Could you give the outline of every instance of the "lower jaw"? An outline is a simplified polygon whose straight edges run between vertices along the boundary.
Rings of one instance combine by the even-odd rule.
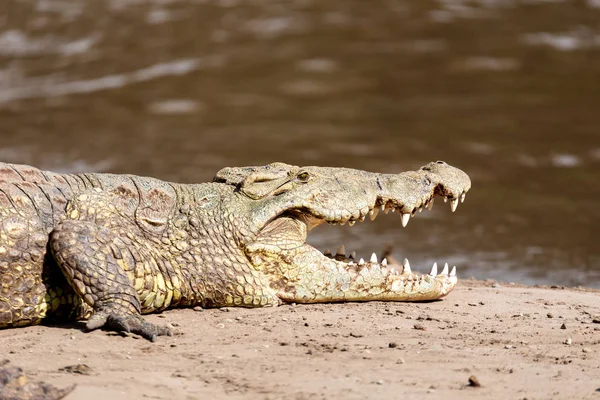
[[[449,275],[446,268],[441,274],[416,274],[405,267],[396,268],[382,260],[380,264],[373,259],[368,262],[361,261],[355,262],[340,255],[330,258],[325,256],[311,246],[303,245],[292,251],[283,252],[274,257],[262,257],[263,262],[260,269],[265,273],[277,295],[284,301],[312,303],[317,302],[382,300],[387,301],[421,301],[438,299],[448,294],[456,284],[456,277]]]

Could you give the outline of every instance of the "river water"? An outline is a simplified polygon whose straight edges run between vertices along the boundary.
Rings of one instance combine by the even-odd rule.
[[[319,227],[310,235],[310,242],[320,248],[336,248],[341,243],[365,258],[391,244],[397,257],[408,257],[415,270],[426,271],[435,260],[458,266],[459,276],[542,284],[600,286],[599,206],[600,188],[600,1],[420,0],[203,0],[191,1],[153,0],[4,0],[0,5],[0,160],[64,172],[94,171],[142,174],[179,182],[206,182],[223,166],[256,165],[277,161],[301,165],[345,166],[389,173],[413,169],[439,158],[468,172],[474,183],[465,203],[452,215],[448,204],[438,201],[432,212],[419,214],[403,229],[396,214],[352,227]]]

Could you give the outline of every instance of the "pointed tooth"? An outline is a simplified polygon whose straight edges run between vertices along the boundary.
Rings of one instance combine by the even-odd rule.
[[[354,265],[354,263],[355,262],[351,261],[350,262],[349,261],[347,265],[352,266],[350,265]]]
[[[446,275],[447,277],[448,273],[448,264],[446,263],[441,273],[441,275]]]
[[[390,209],[389,208],[385,208],[384,211],[385,214],[387,215],[389,213]]]
[[[395,268],[391,267],[393,268],[390,268],[390,274],[395,274],[396,271]]]
[[[411,215],[408,213],[404,213],[406,214],[402,214],[402,226],[405,227],[406,227],[410,219]]]
[[[349,221],[349,226],[354,226],[354,225],[356,221]]]
[[[346,221],[343,221],[339,222],[340,225],[343,226],[345,225]]]
[[[393,213],[397,210],[395,208],[391,208],[391,212]]]
[[[421,213],[423,210],[423,206],[422,206],[418,208],[418,212]]]
[[[381,263],[382,266],[387,266],[387,258],[384,258]]]
[[[358,265],[364,265],[365,263],[364,259],[362,258],[361,258],[358,263]]]
[[[455,212],[457,208],[459,201],[459,199],[457,198],[451,200],[451,208],[452,212]]]
[[[380,212],[381,211],[384,211],[385,209],[385,205],[383,204],[382,203],[379,207]]]
[[[324,252],[323,254],[326,256],[331,256],[332,254],[330,249],[328,247]]]
[[[356,259],[356,252],[354,251],[352,251],[350,255],[350,258],[355,259]]]
[[[434,263],[431,270],[430,275],[435,276],[437,275],[437,263]]]
[[[431,198],[431,199],[427,205],[428,210],[431,210],[433,206],[434,200],[434,198]]]
[[[461,203],[465,201],[466,196],[466,192],[462,194],[460,198]]]
[[[444,199],[444,203],[446,203],[448,200],[448,198],[446,197],[442,198]]]
[[[404,274],[408,274],[412,273],[408,259],[405,258],[403,264],[403,272]]]
[[[365,218],[365,216],[361,216],[359,219],[360,222],[364,222]]]
[[[456,268],[454,265],[453,267],[449,275],[449,276],[453,277],[456,276]]]
[[[345,256],[346,252],[345,251],[345,247],[342,243],[337,251],[336,255],[340,255]]]
[[[370,259],[370,262],[376,264],[378,263],[378,261],[377,257],[375,253],[372,253],[372,255]]]
[[[377,216],[379,212],[379,208],[375,208],[369,212],[369,217],[372,222]]]

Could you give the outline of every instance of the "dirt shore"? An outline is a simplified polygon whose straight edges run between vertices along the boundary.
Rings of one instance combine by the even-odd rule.
[[[78,325],[51,327],[40,326],[0,331],[1,357],[22,368],[29,382],[45,382],[62,389],[75,384],[75,388],[65,399],[272,399],[380,399],[413,398],[600,399],[600,290],[530,287],[474,281],[461,281],[459,287],[444,300],[430,303],[358,303],[286,306],[262,309],[173,310],[147,317],[151,322],[172,324],[178,334],[151,343],[136,336],[124,336],[102,331],[83,333]]]

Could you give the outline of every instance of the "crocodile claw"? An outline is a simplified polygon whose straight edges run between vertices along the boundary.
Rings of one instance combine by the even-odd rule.
[[[85,328],[89,331],[103,327],[118,332],[125,332],[137,334],[150,341],[154,342],[158,336],[172,336],[172,330],[166,326],[153,324],[146,321],[139,315],[121,315],[112,313],[108,314],[101,312],[97,312],[88,321]]]

